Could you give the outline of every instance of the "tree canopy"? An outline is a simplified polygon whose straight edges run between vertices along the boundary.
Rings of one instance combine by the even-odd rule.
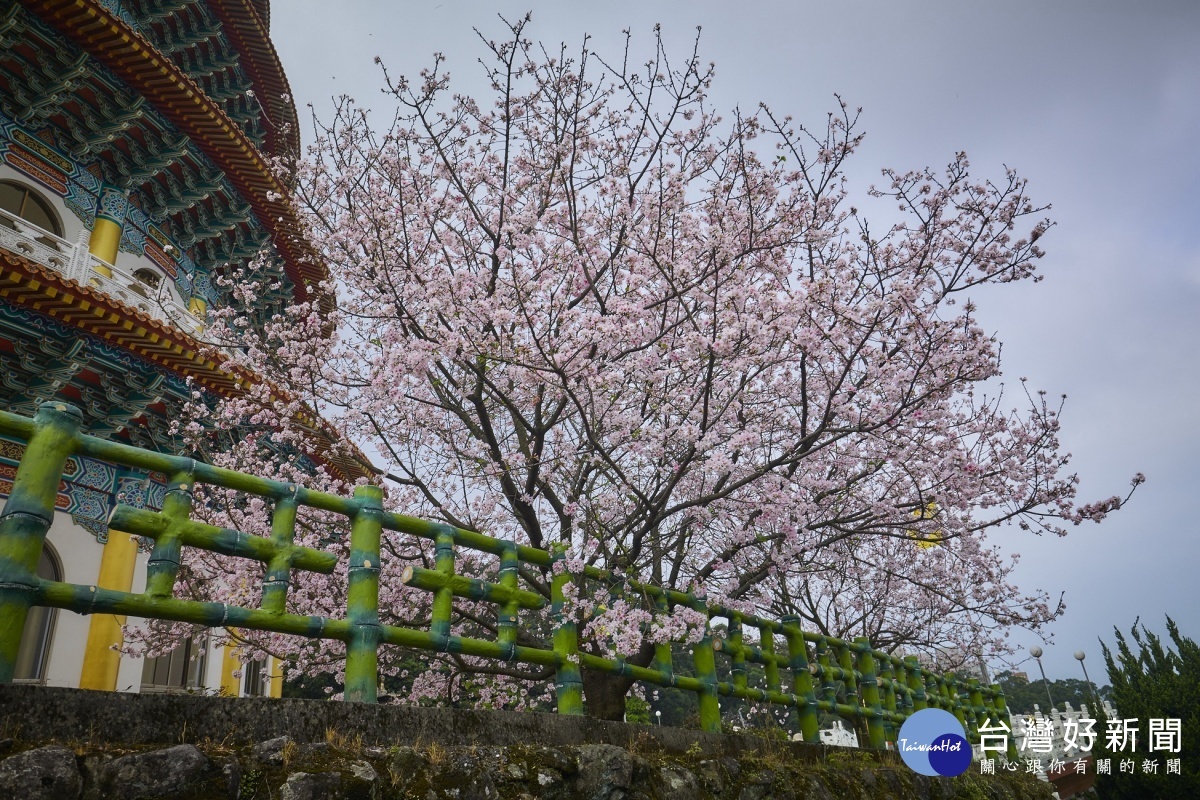
[[[1007,670],[996,673],[995,680],[1003,689],[1008,710],[1014,714],[1033,714],[1035,705],[1044,713],[1049,707],[1052,698],[1056,709],[1063,710],[1068,703],[1078,712],[1085,704],[1091,713],[1095,713],[1100,705],[1096,699],[1112,701],[1112,690],[1110,685],[1094,686],[1082,679],[1060,679],[1047,682],[1039,678],[1033,681]]]
[[[534,45],[522,19],[502,42],[484,40],[490,97],[453,95],[439,59],[416,80],[385,78],[400,111],[384,125],[346,98],[295,169],[296,198],[313,244],[330,264],[336,311],[300,304],[262,325],[232,310],[217,313],[213,338],[237,346],[231,359],[266,379],[251,395],[210,408],[200,397],[188,431],[195,446],[220,463],[299,476],[296,464],[265,463],[262,437],[306,447],[301,421],[311,408],[376,463],[390,508],[542,547],[567,544],[571,566],[590,564],[771,614],[799,614],[808,628],[839,636],[868,636],[879,647],[1003,653],[1007,626],[1039,629],[1063,610],[1043,592],[1022,593],[1013,585],[1010,537],[1024,531],[1056,534],[1120,508],[1121,497],[1078,506],[1075,476],[1059,443],[1059,404],[1019,382],[1015,401],[1000,388],[1000,343],[976,319],[976,299],[1001,284],[1037,282],[1041,238],[1052,225],[1015,171],[979,179],[961,152],[942,170],[884,171],[882,185],[851,196],[845,169],[860,143],[859,112],[840,100],[820,125],[808,128],[766,107],[719,116],[706,99],[714,72],[694,51],[672,61],[659,40],[648,60]],[[579,597],[584,645],[649,663],[653,641],[686,636],[700,622],[681,613],[651,626],[639,598]],[[442,697],[459,673],[491,675],[495,689],[474,689],[480,703],[520,704],[548,673],[450,657],[412,691]],[[422,624],[428,599],[395,580],[406,561],[429,558],[419,543],[390,539],[381,606],[396,624]],[[288,656],[294,669],[339,670],[339,652],[263,636],[254,645]],[[239,566],[213,559],[193,566],[197,593],[237,593]],[[209,502],[210,513],[251,532],[266,531],[263,509]],[[294,602],[337,609],[338,582],[314,578]],[[619,714],[609,686],[584,673],[593,713]],[[249,300],[265,286],[252,270],[225,276],[233,295]],[[494,631],[492,611],[463,610],[455,625]],[[545,594],[546,576],[527,569],[522,581]],[[467,559],[459,570],[484,574],[495,565]],[[532,622],[520,634],[535,642],[545,632]],[[333,541],[314,519],[312,541]],[[868,223],[868,205],[889,221]]]

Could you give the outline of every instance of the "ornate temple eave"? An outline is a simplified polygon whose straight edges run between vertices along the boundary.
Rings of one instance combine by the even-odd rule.
[[[298,301],[308,300],[310,285],[327,279],[327,270],[300,233],[300,225],[288,200],[289,192],[277,179],[257,149],[233,121],[185,73],[157,52],[144,38],[95,0],[20,0],[26,8],[93,55],[149,101],[161,113],[166,116],[222,169],[230,181],[250,202],[257,219],[271,233],[276,249],[282,255]],[[229,0],[225,5],[237,5],[254,14],[244,4]],[[332,303],[332,298],[322,297],[322,304]]]
[[[204,354],[206,347],[189,335],[124,304],[99,291],[79,284],[54,271],[9,251],[0,249],[0,296],[17,306],[28,308],[56,319],[123,348],[180,376],[192,378],[207,390],[223,396],[233,396],[252,381],[249,375],[233,375],[222,370],[214,360]]]
[[[95,290],[8,250],[0,249],[0,297],[14,305],[39,312],[131,352],[181,377],[193,379],[197,385],[213,393],[227,397],[240,395],[245,388],[261,380],[247,373],[226,371],[207,353],[211,348],[185,333]],[[366,457],[358,452],[346,459],[324,448],[322,460],[348,481],[371,475],[374,471]],[[313,415],[302,420],[314,436],[331,443],[337,437]]]
[[[265,22],[249,0],[212,0],[209,5],[223,24],[225,32],[237,49],[241,57],[240,62],[259,92],[259,99],[265,101],[271,126],[267,130],[267,149],[276,153],[285,152],[298,153],[300,148],[298,120],[294,104],[282,98],[292,94],[281,63],[269,37]],[[286,126],[288,132],[281,137],[281,129]]]

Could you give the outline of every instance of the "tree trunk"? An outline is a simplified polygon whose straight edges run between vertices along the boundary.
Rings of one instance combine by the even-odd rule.
[[[581,672],[586,712],[589,716],[600,719],[622,721],[625,714],[625,698],[636,679],[629,677],[584,669]],[[638,653],[626,659],[627,663],[638,666],[648,666],[654,659],[654,644],[644,641]]]
[[[586,712],[590,717],[607,720],[623,721],[625,712],[625,698],[635,679],[589,670],[582,670],[582,678]]]

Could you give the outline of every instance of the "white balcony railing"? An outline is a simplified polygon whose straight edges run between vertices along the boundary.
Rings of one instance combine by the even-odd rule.
[[[165,278],[156,286],[119,267],[101,260],[88,252],[88,232],[83,230],[78,241],[72,243],[0,208],[0,247],[55,271],[80,284],[91,287],[131,308],[135,308],[153,318],[167,323],[193,336],[203,333],[204,322],[179,302],[169,289]]]

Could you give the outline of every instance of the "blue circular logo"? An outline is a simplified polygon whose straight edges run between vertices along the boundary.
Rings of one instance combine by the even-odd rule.
[[[970,766],[972,759],[972,750],[962,725],[954,715],[945,710],[929,708],[917,711],[904,722],[900,729],[897,742],[897,748],[905,764],[917,773],[932,777],[938,776],[953,777],[965,773]]]

